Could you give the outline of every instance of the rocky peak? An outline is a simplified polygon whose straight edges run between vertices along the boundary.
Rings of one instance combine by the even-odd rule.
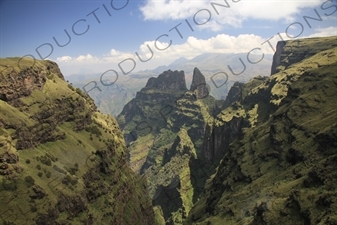
[[[226,108],[236,101],[241,101],[242,91],[244,84],[239,82],[235,82],[233,86],[231,87],[230,91],[229,91],[224,104],[223,108]]]
[[[7,58],[2,60],[0,67],[1,72],[0,75],[0,99],[13,105],[17,105],[18,104],[16,100],[22,97],[30,96],[35,89],[42,90],[48,78],[52,78],[54,74],[63,80],[65,80],[58,66],[55,62],[49,61],[48,60],[42,61],[30,62],[32,61],[24,58],[20,62],[25,65],[27,64],[31,66],[21,66],[25,68],[20,68],[19,63],[20,60],[16,58]]]
[[[167,70],[169,71],[165,71],[156,78],[152,77],[149,79],[145,87],[145,88],[164,89],[187,91],[184,71],[177,71]]]
[[[276,73],[278,72],[277,68],[281,63],[281,55],[283,51],[284,45],[285,47],[285,42],[283,41],[279,41],[277,44],[276,48],[276,52],[274,53],[272,65],[271,70],[271,75]]]
[[[277,43],[276,50],[273,57],[273,61],[271,69],[271,75],[278,73],[278,72],[286,69],[290,66],[312,56],[318,53],[332,48],[337,46],[335,37],[327,37],[323,42],[321,38],[312,38],[292,40],[284,41],[280,41]]]
[[[201,73],[199,69],[195,67],[193,73],[193,77],[190,89],[190,91],[196,92],[195,93],[198,99],[199,98],[203,98],[203,97],[208,95],[209,93],[208,89],[207,88],[205,78],[203,74]]]

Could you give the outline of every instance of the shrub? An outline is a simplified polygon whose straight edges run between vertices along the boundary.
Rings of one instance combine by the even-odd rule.
[[[39,172],[38,175],[40,177],[42,177],[43,173],[41,172]]]
[[[46,172],[46,177],[49,178],[51,177],[51,172],[49,171]]]
[[[30,211],[32,212],[36,212],[37,210],[37,208],[34,204],[32,207],[31,205]]]
[[[58,158],[49,153],[46,153],[46,156],[54,162],[55,162],[59,159]]]
[[[15,191],[17,188],[17,181],[8,179],[4,179],[3,181],[2,179],[2,186],[4,190],[13,191]]]
[[[35,180],[30,176],[26,176],[24,179],[28,187],[30,187],[34,185],[35,184]]]
[[[26,164],[30,164],[30,159],[27,159],[25,160]]]
[[[41,166],[39,164],[35,167],[39,170],[41,170]]]
[[[65,171],[57,166],[55,165],[54,164],[53,168],[55,171],[65,174],[67,174],[66,171]]]
[[[70,84],[66,85],[68,86],[68,88],[74,91],[74,89],[72,85]]]
[[[51,164],[51,161],[47,155],[43,156],[40,157],[40,162],[48,166],[51,166],[52,162]]]
[[[97,126],[93,125],[94,126],[89,126],[85,128],[85,131],[90,132],[92,134],[94,134],[98,137],[102,135],[102,133]],[[102,125],[98,124],[96,125],[100,126]]]

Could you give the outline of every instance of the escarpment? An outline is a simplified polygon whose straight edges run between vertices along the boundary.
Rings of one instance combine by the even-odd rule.
[[[189,91],[186,87],[184,71],[165,71],[156,78],[150,78],[146,86],[136,94],[135,98],[126,104],[122,112],[117,118],[124,132],[125,139],[129,145],[129,162],[134,171],[147,177],[149,184],[149,190],[157,217],[163,219],[168,224],[181,224],[198,196],[206,179],[206,175],[201,181],[191,181],[190,176],[198,177],[197,173],[203,173],[197,166],[200,160],[204,160],[201,150],[207,125],[212,122],[212,116],[224,101],[217,101],[209,95],[204,75],[195,67],[193,75],[193,80]],[[210,167],[206,174],[210,175],[214,169]],[[163,198],[173,200],[167,203]]]
[[[146,188],[146,181],[131,171],[127,162],[125,141],[117,123],[113,117],[99,113],[91,98],[79,89],[72,86],[65,81],[56,63],[49,61],[32,60],[25,58],[1,58],[0,94],[0,224],[144,224],[152,225],[154,221],[154,212]]]
[[[210,133],[217,130],[222,136],[218,137],[216,133],[208,136],[210,141],[205,143],[204,151],[208,159],[216,159],[221,155],[221,160],[216,172],[206,184],[204,193],[200,196],[200,200],[194,204],[184,224],[225,224],[333,224],[337,222],[335,214],[337,193],[332,183],[336,182],[336,173],[332,162],[336,157],[336,150],[337,138],[336,129],[337,113],[335,105],[337,98],[336,78],[337,60],[336,36],[323,38],[314,38],[288,41],[278,44],[270,77],[256,78],[243,85],[241,91],[241,97],[220,113],[215,119],[214,127],[208,129]],[[330,203],[322,205],[322,199],[328,199]]]
[[[336,194],[332,184],[336,181],[334,167],[337,140],[336,127],[337,116],[335,106],[337,85],[335,72],[337,64],[335,37],[294,40],[278,43],[271,70],[271,77],[256,77],[245,83],[235,83],[224,101],[219,101],[208,95],[209,91],[207,81],[198,68],[194,70],[191,87],[187,90],[181,74],[176,82],[169,80],[171,74],[180,72],[166,71],[157,78],[151,78],[146,86],[124,108],[118,118],[128,143],[128,160],[132,169],[137,173],[144,175],[149,183],[149,191],[157,220],[165,224],[334,224],[336,220],[334,215]]]

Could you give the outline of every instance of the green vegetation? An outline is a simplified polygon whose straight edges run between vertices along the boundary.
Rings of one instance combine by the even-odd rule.
[[[56,224],[110,224],[154,224],[158,225],[223,224],[257,225],[262,224],[336,224],[337,198],[336,184],[337,140],[337,75],[337,37],[287,41],[283,49],[279,49],[275,57],[280,57],[280,65],[274,65],[278,72],[268,77],[256,77],[245,84],[235,83],[226,101],[217,101],[211,96],[201,99],[196,98],[197,93],[188,90],[182,73],[167,71],[159,78],[151,78],[146,86],[125,107],[117,122],[113,117],[99,113],[90,96],[66,83],[56,64],[49,61],[37,61],[33,66],[31,60],[23,59],[21,64],[26,68],[17,68],[17,57],[1,60],[0,68],[5,69],[0,78],[0,200],[0,224],[18,224],[29,223],[44,224],[46,220]],[[205,79],[199,71],[198,79]],[[179,80],[172,79],[172,76],[180,76]],[[127,152],[123,134],[128,144]]]
[[[256,77],[244,84],[235,82],[225,101],[217,101],[210,96],[198,100],[191,91],[171,90],[161,83],[160,79],[152,80],[155,85],[144,88],[125,107],[118,120],[129,144],[129,161],[133,170],[147,177],[150,195],[153,199],[155,219],[158,224],[245,224],[249,225],[266,224],[334,224],[336,207],[335,202],[337,195],[333,185],[337,173],[333,169],[337,145],[336,79],[337,61],[336,37],[329,38],[288,41],[281,52],[276,52],[276,57],[280,57],[280,64],[276,65],[278,72],[269,77]],[[174,82],[168,76],[168,83]],[[203,81],[202,74],[197,76]]]
[[[122,134],[116,121],[113,117],[99,113],[92,99],[82,91],[74,88],[65,81],[57,65],[50,61],[33,61],[27,58],[20,60],[21,70],[17,65],[19,58],[1,59],[0,68],[0,130],[0,162],[6,162],[0,164],[0,224],[43,224],[47,222],[55,224],[82,224],[86,223],[95,224],[153,224],[154,215],[150,202],[147,197],[143,182],[134,182],[139,178],[127,167],[125,145]],[[102,142],[95,139],[90,140],[90,135],[98,135]]]
[[[30,187],[34,185],[35,184],[35,180],[30,176],[26,176],[24,179],[28,187]]]
[[[333,203],[337,198],[336,187],[332,184],[337,181],[336,171],[331,165],[335,165],[337,144],[337,113],[336,108],[337,94],[336,90],[337,50],[336,44],[337,36],[328,38],[296,40],[287,42],[281,55],[281,63],[278,67],[279,72],[274,74],[269,78],[255,79],[247,83],[243,88],[243,98],[222,111],[217,117],[216,122],[219,129],[223,129],[242,120],[241,126],[231,127],[238,130],[239,135],[229,143],[215,175],[206,184],[205,193],[193,207],[184,224],[245,224],[249,225],[268,224],[333,224],[337,222],[335,215],[337,205]]]

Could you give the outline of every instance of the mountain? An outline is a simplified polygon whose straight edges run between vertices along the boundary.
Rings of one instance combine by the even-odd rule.
[[[269,76],[270,72],[270,65],[272,61],[270,55],[265,55],[263,60],[258,63],[253,65],[245,61],[248,56],[245,54],[232,54],[210,53],[206,53],[189,60],[183,57],[176,60],[167,66],[160,66],[153,70],[141,71],[123,76],[118,76],[117,81],[115,75],[104,75],[104,84],[114,83],[110,85],[104,86],[100,80],[101,74],[86,74],[72,75],[65,78],[76,87],[81,88],[94,81],[100,89],[95,88],[87,93],[94,99],[98,109],[102,112],[116,116],[120,114],[125,104],[135,97],[137,91],[144,87],[147,81],[151,77],[155,77],[167,70],[178,71],[184,71],[186,83],[189,84],[192,82],[194,68],[196,67],[202,70],[205,80],[209,87],[208,87],[210,94],[217,99],[225,99],[231,86],[236,82],[244,83],[255,76]],[[239,76],[233,75],[229,70],[228,66],[235,71],[244,71]],[[244,60],[245,67],[241,64],[240,59]],[[85,88],[89,91],[92,84]],[[251,55],[251,60],[258,56]]]
[[[166,70],[169,70],[171,68],[179,67],[179,65],[181,65],[189,61],[189,60],[184,57],[181,57],[177,59],[171,63],[167,66],[160,66],[154,69],[153,72],[160,73]]]
[[[335,72],[337,68],[337,37],[325,37],[293,40],[279,43],[269,68],[271,76],[257,76],[246,82],[234,82],[225,100],[217,100],[211,96],[206,76],[198,68],[194,68],[190,89],[186,87],[187,81],[184,71],[168,70],[155,77],[149,79],[147,83],[123,109],[117,120],[124,134],[129,151],[128,160],[133,171],[146,177],[156,219],[156,224],[178,225],[203,224],[337,224],[337,218],[335,212],[337,208],[336,176],[337,158],[337,113],[336,109],[337,91],[337,78]],[[205,55],[195,60],[203,61],[211,55]]]
[[[7,224],[154,224],[154,212],[147,194],[146,181],[141,177],[132,172],[128,166],[125,141],[117,123],[113,117],[99,113],[92,99],[78,88],[74,87],[66,82],[56,63],[49,61],[41,61],[23,58],[1,58],[0,96],[0,224]]]
[[[149,191],[158,220],[163,221],[167,224],[182,224],[183,219],[187,216],[190,209],[196,201],[196,197],[203,189],[197,188],[192,191],[192,187],[203,184],[205,180],[191,181],[190,176],[199,176],[198,164],[204,162],[200,150],[204,140],[205,129],[213,116],[220,112],[220,108],[224,101],[215,99],[209,95],[204,75],[195,67],[191,87],[187,89],[184,71],[175,71],[169,70],[164,72],[157,77],[150,78],[144,88],[137,92],[136,97],[127,104],[117,119],[124,134],[126,141],[129,145],[129,157],[130,167],[136,172],[146,177],[149,183]],[[208,175],[213,173],[215,168],[209,168]],[[191,190],[186,194],[184,190]]]
[[[247,54],[241,53],[236,54],[232,53],[204,53],[189,60],[183,57],[176,60],[167,66],[161,66],[153,70],[159,73],[165,70],[183,70],[187,74],[192,73],[194,68],[197,67],[204,71],[211,72],[228,71],[228,66],[233,68],[242,66],[240,64],[239,58],[246,60]],[[259,71],[260,74],[255,75],[269,75],[270,69],[270,64],[272,60],[272,55],[265,55],[263,60],[258,64],[254,66],[254,70]],[[241,74],[251,76],[253,74],[246,73]],[[252,55],[253,58],[258,58],[260,57]]]
[[[256,78],[243,85],[240,92],[240,98],[219,113],[211,126],[207,128],[209,137],[203,148],[206,157],[214,164],[221,157],[220,164],[217,168],[216,173],[207,181],[204,192],[191,210],[184,224],[245,224],[249,225],[266,224],[337,224],[337,192],[335,186],[337,179],[337,113],[336,109],[337,93],[337,36],[332,37],[303,39],[282,42],[278,43],[272,66],[272,76],[263,78]]]

